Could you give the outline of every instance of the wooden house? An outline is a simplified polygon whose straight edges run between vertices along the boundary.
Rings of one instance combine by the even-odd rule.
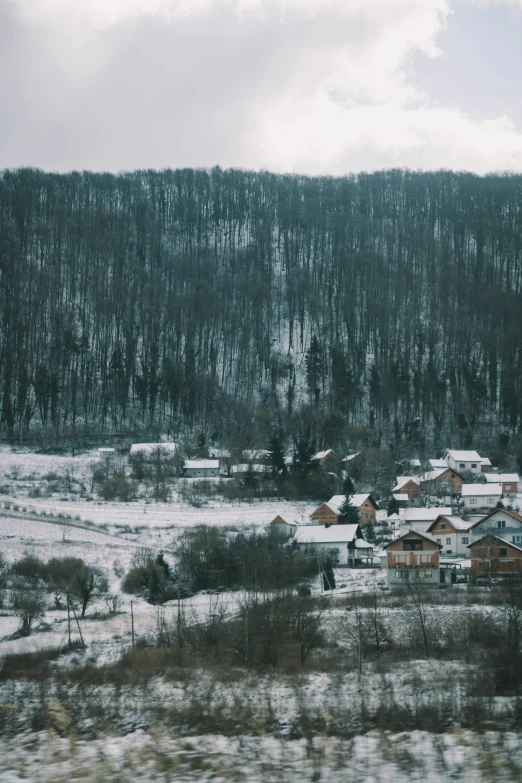
[[[321,525],[328,524],[337,524],[339,520],[339,510],[345,500],[346,495],[335,495],[326,503],[321,504],[311,515],[312,523]],[[369,493],[360,493],[349,496],[350,503],[359,511],[360,519],[362,523],[370,523],[375,524],[376,520],[376,511],[379,509],[377,504]]]
[[[321,467],[338,467],[340,463],[340,460],[336,453],[331,449],[327,449],[329,450],[321,451],[312,456],[311,459],[315,464]]]
[[[429,536],[411,530],[385,546],[387,557],[386,561],[389,586],[407,585],[408,580],[417,580],[423,584],[435,586],[440,583],[440,558],[439,554],[441,546]]]
[[[440,468],[427,472],[420,477],[420,483],[422,492],[430,495],[460,495],[462,487],[462,476],[450,467],[446,466],[445,468]]]
[[[413,530],[425,534],[429,527],[439,515],[451,515],[452,512],[450,507],[436,507],[432,508],[408,508],[403,511],[403,524],[401,528],[401,535],[409,530]]]
[[[471,567],[473,574],[477,577],[500,577],[512,574],[522,575],[522,546],[514,544],[494,534],[489,534],[473,542],[470,546],[471,556]]]
[[[409,499],[421,498],[421,489],[419,477],[409,476],[400,476],[396,478],[396,484],[392,490],[392,494],[407,494]]]
[[[488,534],[493,534],[518,546],[522,546],[522,515],[516,512],[506,509],[495,509],[474,523],[471,530],[474,541]]]
[[[481,458],[481,472],[484,473],[488,473],[490,472],[492,468],[492,464],[488,457],[484,457],[486,458]]]

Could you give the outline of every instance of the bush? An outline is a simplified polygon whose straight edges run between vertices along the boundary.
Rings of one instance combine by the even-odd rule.
[[[62,558],[51,558],[44,567],[44,575],[43,577],[46,582],[58,587],[65,588],[69,585],[75,573],[82,570],[85,566],[84,559],[72,557],[66,557]]]
[[[135,497],[137,490],[139,484],[135,481],[129,480],[122,476],[109,479],[102,482],[99,488],[99,495],[105,500],[113,500],[117,498],[121,501],[126,502]]]
[[[31,554],[27,554],[13,563],[10,569],[11,573],[17,576],[37,581],[35,580],[44,579],[45,569],[45,565],[39,558]]]

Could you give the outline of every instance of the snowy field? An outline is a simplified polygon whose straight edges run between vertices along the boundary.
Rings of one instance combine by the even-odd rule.
[[[65,783],[72,779],[95,782],[112,781],[134,783],[152,781],[179,783],[293,783],[298,780],[304,783],[421,783],[445,783],[453,780],[462,783],[518,783],[522,770],[522,745],[519,734],[488,732],[484,735],[456,728],[441,735],[419,731],[396,733],[375,731],[352,739],[326,738],[318,736],[293,740],[248,734],[237,737],[218,735],[180,737],[138,730],[127,735],[89,741],[61,738],[52,732],[28,733],[9,740],[0,740],[0,783],[41,780]]]

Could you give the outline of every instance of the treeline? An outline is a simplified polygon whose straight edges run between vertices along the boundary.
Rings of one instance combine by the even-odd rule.
[[[1,427],[5,436],[24,438],[28,431],[49,430],[57,434],[133,430],[179,433],[185,427],[203,430],[219,441],[262,439],[275,420],[293,423],[287,429],[311,431],[319,448],[370,434],[372,446],[383,439],[420,444],[478,446],[480,439],[515,433],[522,423],[522,176],[391,171],[338,178],[289,176],[217,169],[208,170],[142,171],[118,175],[83,173],[58,175],[25,168],[0,174],[0,377]]]

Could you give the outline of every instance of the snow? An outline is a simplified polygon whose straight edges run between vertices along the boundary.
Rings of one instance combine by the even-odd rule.
[[[488,496],[502,496],[503,492],[502,484],[496,483],[489,483],[485,484],[462,484],[461,497]]]
[[[458,450],[453,450],[449,449],[445,451],[455,462],[459,461],[464,462],[473,462],[482,463],[482,459],[476,451]]]
[[[345,543],[353,541],[359,528],[359,525],[333,525],[329,527],[322,525],[307,525],[298,527],[294,536],[294,540],[301,544],[312,543]]]

